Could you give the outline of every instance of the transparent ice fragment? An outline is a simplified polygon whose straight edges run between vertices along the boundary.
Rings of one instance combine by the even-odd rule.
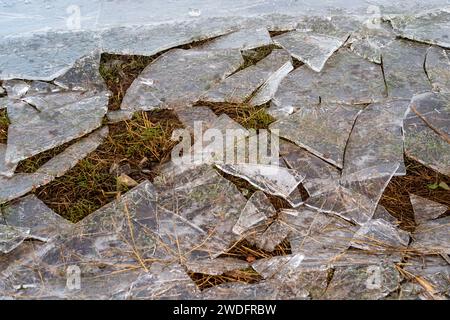
[[[265,223],[272,216],[276,213],[275,209],[272,205],[269,200],[262,191],[256,191],[249,199],[242,212],[236,224],[233,228],[233,232],[240,235],[253,228],[260,225]]]
[[[288,167],[296,170],[304,176],[306,176],[302,183],[303,187],[307,190],[308,194],[312,196],[325,192],[335,190],[339,183],[340,173],[339,169],[300,147],[290,143],[289,149],[282,156]],[[283,150],[283,144],[285,147],[288,142],[281,144]]]
[[[238,69],[243,60],[239,50],[219,50],[205,51],[174,49],[164,54],[147,66],[133,83],[127,91],[121,105],[121,110],[142,110],[146,111],[158,108],[169,108],[178,109],[197,101],[199,97],[213,86]],[[154,85],[148,86],[148,80],[152,80]]]
[[[7,225],[22,228],[29,229],[29,237],[43,241],[47,241],[71,227],[71,223],[60,216],[48,207],[34,195],[30,195],[17,200],[2,209],[2,216]]]
[[[293,71],[284,78],[279,87],[273,99],[269,110],[271,114],[277,117],[290,110],[296,111],[300,110],[306,106],[314,106],[321,102],[327,104],[340,104],[355,105],[366,104],[380,101],[384,99],[386,94],[382,71],[380,66],[372,63],[346,49],[341,49],[332,56],[320,73],[315,72],[306,66],[301,66]]]
[[[8,106],[8,113],[11,123],[8,129],[8,139],[6,157],[6,161],[10,163],[17,163],[22,160],[58,146],[84,135],[92,131],[101,126],[102,120],[107,111],[108,97],[107,93],[81,95],[78,93],[66,92],[68,93],[57,93],[40,96],[27,97],[28,104],[24,102],[15,102],[14,105]],[[26,112],[21,111],[16,115],[12,115],[13,108],[26,110]],[[61,103],[61,98],[65,99],[63,103]],[[33,103],[32,107],[29,103]]]
[[[400,229],[398,227],[383,219],[373,219],[361,226],[361,228],[356,233],[352,241],[351,245],[356,248],[372,251],[379,251],[406,248],[409,242],[409,235],[407,232]]]
[[[251,29],[243,29],[227,34],[215,39],[209,41],[204,45],[200,46],[200,50],[225,49],[233,49],[248,50],[272,44],[272,41],[270,37],[269,33],[266,28],[255,28]]]
[[[0,223],[0,253],[5,254],[10,252],[19,246],[25,239],[29,238],[29,234],[30,230],[26,228],[15,227],[3,224]]]
[[[251,97],[252,93],[267,82],[273,74],[279,72],[280,69],[285,69],[287,65],[291,64],[291,59],[288,53],[284,50],[274,49],[268,56],[257,63],[230,76],[207,92],[199,100],[211,102],[243,103]]]
[[[445,175],[450,175],[450,144],[442,138],[442,136],[437,133],[426,124],[418,115],[411,111],[407,116],[404,122],[405,140],[405,154],[409,157],[428,167],[429,167]]]
[[[406,174],[406,169],[403,162],[403,121],[409,108],[409,100],[399,100],[395,101],[369,105],[359,114],[356,120],[347,143],[345,151],[343,176],[353,174],[368,168],[385,164],[400,163],[400,168],[396,174]]]
[[[339,37],[308,31],[295,30],[281,35],[274,38],[274,42],[288,51],[293,57],[309,66],[313,71],[320,72],[331,55],[342,46],[349,36],[346,35]]]
[[[445,217],[434,220],[430,220],[422,223],[418,225],[412,235],[413,240],[411,248],[418,250],[420,252],[427,254],[438,254],[436,253],[450,254],[450,216]]]
[[[450,33],[450,9],[446,7],[422,12],[413,15],[405,14],[398,15],[387,17],[396,32],[403,37],[420,42],[439,45],[440,46],[450,48],[450,41],[448,37]]]
[[[439,134],[446,142],[450,143],[450,94],[446,95],[437,93],[425,93],[412,97],[410,108],[415,113],[432,129]]]
[[[446,92],[450,93],[450,51],[439,47],[432,46],[428,49],[426,57],[426,62],[425,67],[427,75],[429,79],[432,84],[433,90],[444,93]]]
[[[248,262],[234,258],[228,257],[223,258],[209,259],[195,260],[187,261],[185,264],[186,268],[191,272],[212,275],[221,275],[234,270],[241,270],[249,268],[250,266]]]
[[[30,85],[26,82],[22,80],[6,80],[8,81],[4,81],[2,86],[5,88],[9,98],[12,99],[19,99],[23,97],[28,91],[30,87]]]
[[[302,147],[321,158],[340,168],[343,168],[344,153],[347,142],[355,120],[361,110],[350,106],[338,105],[323,105],[317,106],[310,105],[302,106],[301,110],[285,118],[278,120],[270,125],[270,130],[278,129],[280,137],[287,139]]]
[[[431,87],[427,76],[424,70],[424,65],[428,46],[403,40],[397,40],[382,48],[383,67],[388,94],[390,98],[401,98],[410,99],[413,95],[425,92],[430,91]]]
[[[298,193],[297,187],[303,180],[303,176],[301,175],[295,170],[275,165],[243,164],[216,164],[217,167],[224,172],[240,178],[244,179],[257,188],[267,193],[285,198],[288,201],[294,206],[298,206],[301,202],[301,197]]]
[[[414,212],[414,217],[416,224],[420,224],[437,218],[446,212],[449,208],[448,206],[433,201],[410,193],[410,201],[412,205]]]

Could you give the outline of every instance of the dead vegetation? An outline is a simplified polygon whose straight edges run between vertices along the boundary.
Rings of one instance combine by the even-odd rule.
[[[116,198],[122,193],[127,191],[130,185],[121,184],[118,179],[122,173],[139,183],[145,179],[153,180],[157,173],[157,166],[169,159],[170,152],[176,142],[170,139],[173,130],[182,127],[175,115],[168,110],[157,111],[136,113],[132,120],[116,124],[110,126],[110,133],[105,142],[97,150],[81,161],[72,169],[63,176],[50,183],[36,190],[36,195],[55,211],[72,222],[77,222],[94,211]],[[30,169],[38,164],[42,164],[60,150],[52,150],[34,157],[20,167]]]
[[[380,202],[389,212],[401,222],[401,227],[408,231],[412,231],[415,226],[413,209],[409,198],[409,194],[414,194],[446,205],[450,207],[450,190],[446,189],[445,185],[450,186],[450,178],[434,171],[409,158],[405,158],[405,163],[408,173],[404,176],[393,177],[384,192]]]
[[[4,110],[0,110],[0,143],[2,144],[6,144],[7,140],[7,133],[8,129],[9,121],[7,117],[6,109],[2,109]]]

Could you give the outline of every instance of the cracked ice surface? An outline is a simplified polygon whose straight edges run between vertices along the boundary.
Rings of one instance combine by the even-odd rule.
[[[396,40],[385,46],[382,50],[383,66],[388,94],[390,98],[402,98],[409,99],[414,95],[432,90],[431,89],[430,83],[424,69],[424,66],[427,50],[430,46],[404,40]]]
[[[427,51],[425,68],[428,76],[433,88],[433,90],[445,93],[446,92],[450,92],[450,51],[437,47],[433,46]]]
[[[450,94],[448,95],[433,93],[427,93],[415,96],[411,101],[411,110],[415,113],[432,129],[436,132],[446,141],[450,144]]]
[[[0,177],[0,183],[3,187],[0,190],[0,204],[19,197],[26,194],[34,189],[49,183],[56,178],[61,176],[73,167],[82,159],[97,148],[103,141],[109,132],[108,127],[104,127],[91,134],[70,146],[65,150],[51,159],[42,166],[34,173],[19,173],[14,175],[10,178]]]
[[[69,90],[59,90],[52,85],[42,88],[42,84],[31,86],[26,93],[12,101],[7,105],[8,116],[11,123],[8,128],[8,140],[5,160],[10,165],[83,136],[101,126],[103,117],[106,114],[109,94],[98,70],[101,56],[97,55],[85,57],[77,62],[75,66],[55,81]]]
[[[303,105],[299,111],[270,125],[270,130],[278,129],[280,137],[287,139],[306,149],[317,156],[340,168],[344,167],[343,166],[345,147],[355,120],[361,110],[352,106],[336,105]],[[337,122],[336,119],[343,119]]]
[[[178,108],[185,107],[191,103],[197,101],[199,97],[214,85],[239,68],[243,61],[239,50],[225,50],[203,51],[175,49],[164,54],[144,69],[127,91],[121,106],[121,110],[143,110],[147,111],[157,108]]]
[[[200,97],[200,101],[215,102],[242,103],[246,101],[252,94],[255,91],[269,80],[272,75],[278,72],[282,69],[286,69],[287,65],[291,65],[291,60],[289,54],[283,50],[275,49],[268,56],[257,63],[230,76]]]
[[[400,100],[396,101],[369,105],[359,114],[352,130],[346,146],[344,162],[343,176],[353,174],[381,164],[400,163],[398,174],[402,175],[406,174],[406,169],[403,162],[403,121],[409,108],[409,100]]]
[[[445,175],[450,175],[450,144],[442,138],[442,136],[437,133],[432,129],[415,113],[410,111],[404,122],[405,138],[405,151],[406,155],[414,159],[422,164],[431,168]]]
[[[366,104],[380,101],[384,99],[386,95],[381,67],[358,56],[347,49],[342,49],[338,51],[329,59],[320,73],[315,72],[306,66],[301,66],[289,74],[281,83],[278,90],[273,99],[269,111],[276,118],[290,114],[306,106],[313,106],[321,103],[331,104],[354,105]]]
[[[343,36],[340,38],[335,37],[324,34],[318,34],[311,32],[306,32],[299,30],[297,30],[275,37],[274,42],[288,51],[293,57],[309,66],[313,71],[320,72],[331,55],[342,46],[348,37],[348,35]]]
[[[414,15],[400,15],[385,18],[390,21],[395,31],[403,37],[416,41],[439,45],[440,46],[450,48],[450,42],[449,38],[450,30],[450,7],[445,7],[438,10],[432,10]]]
[[[10,226],[30,229],[29,236],[42,241],[48,241],[71,227],[71,223],[67,221],[54,212],[49,208],[40,200],[35,195],[30,195],[17,200],[1,210],[1,214],[6,224]]]

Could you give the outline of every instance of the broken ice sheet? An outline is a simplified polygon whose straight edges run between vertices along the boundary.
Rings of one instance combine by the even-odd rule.
[[[348,37],[348,35],[344,35],[340,37],[330,36],[332,35],[322,34],[310,31],[295,30],[273,38],[275,43],[288,51],[293,57],[309,66],[313,70],[317,72],[321,71],[329,57],[344,44]]]
[[[255,64],[244,69],[230,76],[200,97],[200,101],[215,102],[243,103],[249,98],[251,97],[252,93],[267,82],[273,74],[279,72],[280,69],[284,69],[291,64],[291,59],[289,55],[285,50],[275,49],[266,57]]]
[[[450,48],[450,40],[448,35],[450,34],[450,8],[446,7],[442,8],[418,13],[413,15],[407,14],[398,15],[387,17],[396,33],[397,33],[403,37],[420,42],[439,45],[440,46]]]
[[[410,112],[404,121],[405,141],[405,152],[407,156],[432,169],[450,177],[450,144],[443,139],[441,135],[438,134],[425,123],[418,115],[413,112]]]
[[[403,160],[403,121],[409,106],[409,100],[399,100],[395,101],[368,105],[358,116],[352,130],[345,149],[344,166],[342,174],[347,175],[354,174],[365,169],[387,163],[399,163],[400,167],[396,174],[402,175],[406,174],[406,170]]]
[[[257,226],[265,223],[271,217],[275,215],[276,211],[267,197],[262,191],[256,191],[249,199],[240,215],[238,220],[236,224],[233,228],[233,232],[240,235],[253,228]]]
[[[414,217],[416,224],[420,224],[437,218],[446,212],[450,208],[447,206],[428,199],[412,194],[410,194],[410,201],[412,205],[414,212]]]
[[[295,170],[275,165],[267,165],[247,163],[237,164],[221,164],[217,163],[216,166],[221,170],[228,174],[241,178],[247,181],[255,187],[267,193],[284,198],[293,206],[295,207],[302,203],[302,198],[297,188],[304,178]]]
[[[56,32],[34,33],[26,36],[14,37],[3,37],[0,43],[0,79],[21,79],[51,81],[65,72],[74,64],[76,60],[91,53],[99,47],[99,39],[95,32],[77,31],[73,31],[66,32]]]
[[[25,239],[29,238],[29,234],[30,230],[26,228],[16,227],[11,226],[0,223],[0,253],[6,254],[10,252],[19,246]]]
[[[414,95],[432,90],[431,89],[430,83],[424,69],[424,66],[427,50],[429,46],[403,40],[396,40],[385,46],[382,50],[383,67],[388,94],[390,98],[402,98],[409,99]]]
[[[399,287],[401,279],[400,275],[393,263],[384,263],[380,262],[375,264],[360,265],[352,266],[353,265],[336,267],[331,280],[323,297],[325,299],[329,299],[333,300],[340,299],[363,300],[369,300],[382,299]]]
[[[273,99],[269,110],[270,114],[277,118],[289,114],[307,106],[314,106],[321,102],[327,104],[342,104],[353,105],[366,104],[381,101],[386,95],[382,71],[380,66],[372,63],[346,49],[341,49],[330,58],[321,72],[317,73],[306,66],[301,66],[292,72],[286,77],[282,81]]]
[[[285,118],[278,120],[270,125],[270,130],[278,129],[280,137],[287,139],[302,147],[321,158],[340,168],[343,168],[344,151],[355,120],[361,110],[354,107],[342,105],[321,105],[317,106],[309,105],[305,105],[297,112]]]
[[[30,195],[17,200],[9,204],[0,211],[7,225],[15,227],[30,229],[29,236],[42,241],[47,241],[71,227],[71,223],[61,217],[48,207],[34,195]]]
[[[418,225],[412,235],[413,241],[411,245],[411,248],[423,253],[428,254],[432,254],[441,253],[449,255],[450,253],[450,216],[424,222]]]
[[[158,192],[158,196],[153,215],[148,214],[142,217],[138,217],[138,221],[148,229],[157,234],[164,247],[168,249],[181,261],[196,259],[214,258],[225,252],[238,238],[232,231],[246,203],[245,199],[236,186],[218,174],[216,170],[208,165],[202,165],[178,174],[162,176],[154,183]]]
[[[219,37],[211,40],[197,48],[202,50],[223,49],[233,49],[248,50],[263,46],[271,45],[272,43],[269,32],[266,28],[255,28],[251,29],[242,29]]]
[[[440,92],[444,92],[450,93],[450,50],[444,50],[443,48],[432,46],[427,51],[425,68],[426,72],[434,90]]]
[[[408,246],[409,240],[409,235],[407,232],[400,229],[398,227],[383,219],[373,219],[361,226],[361,227],[355,234],[351,244],[353,247],[365,250],[374,251],[380,251],[394,249],[404,249]]]
[[[318,194],[336,189],[338,185],[340,176],[340,171],[334,166],[328,163],[302,148],[288,142],[281,142],[281,152],[283,152],[283,148],[289,144],[288,148],[282,156],[288,167],[296,170],[305,177],[302,183],[303,186],[311,197]]]
[[[419,116],[428,126],[441,135],[444,140],[450,143],[450,94],[444,95],[446,94],[432,93],[430,92],[414,96],[410,103],[411,110]]]
[[[283,210],[280,215],[280,219],[289,229],[289,234],[288,239],[291,245],[292,252],[302,254],[308,259],[312,258],[316,259],[323,264],[327,264],[329,260],[347,250],[354,235],[357,229],[354,225],[338,217],[325,214],[304,207],[300,207],[295,210]]]
[[[227,272],[235,270],[241,270],[246,269],[250,267],[249,263],[243,260],[238,259],[229,257],[225,257],[223,258],[210,259],[194,260],[188,261],[184,264],[188,271],[196,273],[206,274],[211,275],[221,275]]]
[[[221,50],[203,51],[174,49],[164,54],[147,66],[133,83],[127,91],[121,105],[121,110],[141,110],[148,111],[157,108],[171,108],[178,109],[194,102],[206,91],[239,68],[243,61],[242,57],[239,50]]]
[[[153,214],[151,201],[155,196],[154,190],[150,182],[145,182],[125,194],[118,200],[112,202],[93,213],[69,229],[63,232],[40,250],[39,254],[28,261],[5,270],[3,274],[7,286],[14,295],[32,297],[61,296],[65,297],[72,296],[112,297],[117,291],[129,287],[132,278],[136,279],[135,271],[139,273],[141,268],[148,268],[145,259],[153,258],[156,245],[155,236],[147,231],[136,221],[136,217],[145,213],[149,215]],[[79,266],[86,282],[79,292],[66,289],[66,272],[68,267],[74,265]],[[125,277],[125,281],[119,282],[121,274]],[[17,286],[23,290],[16,291]]]
[[[17,163],[22,160],[58,146],[84,135],[92,131],[101,126],[103,117],[106,114],[108,102],[108,94],[104,92],[99,94],[92,93],[81,93],[68,92],[64,93],[56,93],[40,96],[33,96],[25,98],[28,103],[22,102],[14,102],[8,106],[8,113],[11,123],[8,129],[8,139],[6,157],[6,161],[10,163]]]

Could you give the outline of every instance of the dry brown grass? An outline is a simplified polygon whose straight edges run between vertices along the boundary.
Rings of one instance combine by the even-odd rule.
[[[2,109],[4,110],[0,110],[0,143],[5,144],[6,144],[7,140],[7,136],[9,121],[7,117],[6,109]]]
[[[169,111],[138,112],[131,120],[110,126],[110,133],[105,142],[94,152],[89,155],[63,176],[50,183],[36,190],[37,196],[56,212],[73,222],[77,222],[97,209],[113,200],[123,192],[128,191],[127,187],[117,183],[117,173],[110,168],[117,167],[131,178],[138,182],[148,179],[152,180],[157,175],[157,166],[168,160],[172,148],[176,142],[170,139],[173,130],[182,127],[175,115]],[[30,164],[42,164],[55,153],[55,149],[32,158]],[[22,165],[21,166],[29,169],[32,165]]]
[[[429,187],[434,183],[444,182],[450,185],[450,177],[438,173],[430,169],[411,159],[407,158],[405,160],[407,171],[407,176],[393,177],[382,196],[380,203],[394,216],[400,221],[403,228],[410,231],[415,228],[414,216],[413,209],[409,199],[409,194],[414,194],[446,205],[450,207],[450,191],[441,188],[433,189]]]

